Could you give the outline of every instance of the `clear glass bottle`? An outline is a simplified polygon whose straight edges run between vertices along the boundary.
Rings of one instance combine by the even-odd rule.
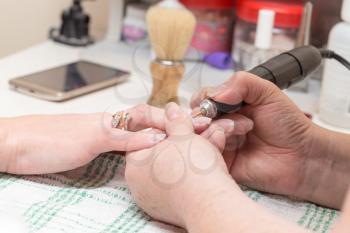
[[[273,30],[271,47],[270,52],[271,57],[280,53],[294,48],[302,15],[303,8],[302,4],[280,2],[253,0],[239,0],[237,8],[237,20],[234,33],[233,55],[236,65],[235,70],[248,70],[252,68],[252,61],[254,58],[255,50],[255,43],[257,26],[259,10],[264,9],[275,11],[275,21]]]

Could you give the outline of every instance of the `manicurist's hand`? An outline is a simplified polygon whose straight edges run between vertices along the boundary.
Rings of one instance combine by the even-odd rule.
[[[128,125],[129,131],[125,131],[111,127],[112,115],[108,113],[85,114],[67,115],[37,116],[25,116],[21,117],[0,119],[0,172],[5,172],[19,174],[38,174],[59,172],[69,170],[85,165],[96,157],[101,153],[111,151],[132,151],[147,148],[155,145],[164,139],[166,135],[160,131],[159,132],[139,131],[148,128],[155,128],[163,130],[165,126],[163,110],[145,105],[140,105],[126,111],[130,113],[131,119]],[[197,128],[206,127],[209,122],[205,119],[201,119],[193,123]]]
[[[236,133],[229,133],[224,150],[224,156],[231,173],[237,181],[248,186],[264,191],[293,196],[336,208],[340,208],[350,181],[350,137],[325,130],[313,124],[295,105],[288,97],[273,84],[267,81],[248,73],[240,72],[222,85],[214,88],[207,88],[193,96],[192,103],[193,108],[197,107],[203,98],[210,97],[217,101],[229,104],[237,104],[243,101],[248,104],[237,113],[225,115],[220,120],[213,122],[213,125],[218,124],[225,118],[234,120],[236,128],[246,129],[251,120],[254,124],[248,134],[243,133],[236,129]],[[210,128],[201,134],[205,136],[210,135]]]

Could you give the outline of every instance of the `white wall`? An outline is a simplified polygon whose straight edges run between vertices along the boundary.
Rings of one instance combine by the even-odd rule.
[[[0,0],[0,58],[46,40],[47,39],[48,31],[50,27],[59,25],[61,12],[71,4],[72,0]],[[84,8],[89,13],[92,18],[91,30],[93,35],[100,38],[104,35],[105,31],[108,14],[108,0],[97,0],[95,1],[88,1],[84,2]]]

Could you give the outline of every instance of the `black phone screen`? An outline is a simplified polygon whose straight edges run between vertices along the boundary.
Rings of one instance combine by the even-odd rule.
[[[63,66],[40,72],[23,77],[20,79],[25,79],[26,81],[36,85],[46,87],[46,88],[60,92],[66,92],[90,85],[98,83],[119,77],[128,74],[127,72],[84,61],[73,63]]]

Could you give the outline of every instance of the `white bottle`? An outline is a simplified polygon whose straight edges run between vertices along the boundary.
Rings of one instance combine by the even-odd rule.
[[[319,114],[320,119],[326,123],[346,129],[350,129],[350,71],[338,62],[333,59],[331,60],[326,60],[321,94]],[[334,26],[330,33],[328,45],[329,49],[334,51],[346,59],[350,61],[350,0],[343,0],[342,13],[341,15],[344,22],[340,22]]]
[[[273,32],[275,20],[275,11],[266,9],[260,9],[259,12],[258,19],[254,48],[250,52],[248,58],[246,58],[247,70],[248,70],[260,64],[277,55],[277,52],[272,49],[272,42]]]

